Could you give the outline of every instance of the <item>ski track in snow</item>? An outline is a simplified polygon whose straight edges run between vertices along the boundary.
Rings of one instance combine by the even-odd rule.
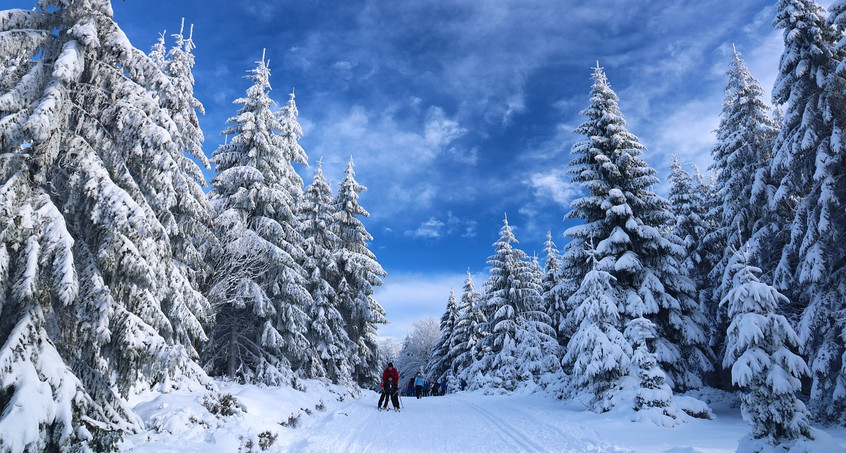
[[[525,433],[522,433],[499,417],[487,412],[478,406],[467,401],[458,400],[472,409],[478,414],[492,422],[492,426],[500,436],[504,438],[507,442],[515,447],[512,451],[541,452],[545,451],[544,449],[529,440]]]
[[[360,453],[472,452],[481,450],[487,453],[590,452],[616,452],[633,451],[609,445],[597,438],[597,434],[578,423],[568,423],[562,414],[545,414],[529,413],[538,407],[522,408],[507,397],[494,397],[474,398],[457,395],[438,397],[416,398],[402,397],[402,412],[376,410],[376,399],[362,398],[354,400],[315,421],[310,426],[291,431],[284,451],[295,453],[335,452]],[[459,437],[455,435],[456,426],[464,426]]]

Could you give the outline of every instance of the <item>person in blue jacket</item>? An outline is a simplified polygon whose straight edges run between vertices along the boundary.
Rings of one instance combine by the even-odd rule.
[[[421,396],[425,382],[424,378],[423,378],[421,373],[418,371],[414,379],[415,393],[416,398],[419,399]]]
[[[442,377],[442,379],[440,383],[440,394],[445,396],[447,387],[447,382],[445,377]]]

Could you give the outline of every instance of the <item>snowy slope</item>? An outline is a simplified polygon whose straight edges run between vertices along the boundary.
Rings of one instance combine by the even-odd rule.
[[[149,394],[133,402],[137,413],[144,419],[149,432],[127,437],[122,450],[143,453],[180,452],[225,453],[259,451],[263,441],[268,452],[371,452],[411,453],[416,452],[647,452],[700,453],[733,452],[748,430],[737,409],[724,404],[713,404],[717,420],[697,420],[672,428],[662,428],[647,422],[631,423],[629,413],[594,414],[577,405],[569,405],[544,395],[489,396],[478,393],[459,393],[441,397],[403,398],[401,412],[381,412],[376,410],[377,393],[366,391],[355,397],[339,387],[327,387],[310,380],[308,392],[276,387],[262,388],[221,383],[221,393],[233,395],[240,405],[232,416],[214,416],[202,403],[207,394],[192,393],[163,395]],[[846,451],[846,429],[815,431],[818,437],[815,450],[822,452]]]

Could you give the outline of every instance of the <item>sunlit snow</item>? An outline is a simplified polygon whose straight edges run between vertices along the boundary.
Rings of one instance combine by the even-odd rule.
[[[626,410],[597,414],[586,410],[577,401],[566,403],[544,394],[485,395],[478,392],[459,392],[442,396],[421,398],[401,397],[401,412],[376,410],[378,394],[368,390],[355,397],[341,387],[324,385],[316,381],[306,381],[307,392],[281,387],[261,387],[220,383],[220,391],[212,393],[145,394],[133,401],[135,411],[143,418],[149,431],[125,438],[120,450],[142,453],[180,452],[227,453],[242,451],[257,451],[302,453],[319,452],[369,453],[456,452],[645,452],[704,453],[733,452],[750,428],[741,418],[738,400],[721,393],[695,395],[709,402],[717,417],[714,421],[694,419],[671,428],[660,427],[648,421],[633,422],[634,411]],[[829,452],[846,451],[846,428],[828,428],[813,431],[817,438],[809,451]],[[203,404],[204,397],[231,394],[237,401],[233,416],[213,415]]]

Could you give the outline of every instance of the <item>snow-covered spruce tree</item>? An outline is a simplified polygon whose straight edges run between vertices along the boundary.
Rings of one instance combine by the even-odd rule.
[[[717,201],[713,216],[719,223],[712,235],[714,242],[719,244],[723,254],[715,265],[711,278],[719,285],[727,263],[733,254],[732,250],[737,250],[746,243],[752,235],[756,224],[764,215],[767,205],[759,203],[752,193],[765,191],[765,187],[755,187],[766,183],[765,175],[772,159],[772,148],[780,127],[768,114],[769,108],[762,98],[764,92],[757,80],[750,74],[738,51],[734,50],[728,72],[728,80],[719,127],[716,132],[718,142],[711,152],[714,161],[710,169],[715,174],[714,191]],[[713,298],[715,306],[721,300],[724,291],[718,286]]]
[[[161,220],[168,230],[175,259],[174,264],[190,279],[195,288],[204,285],[212,272],[208,257],[212,249],[217,246],[217,240],[211,228],[213,209],[202,189],[206,185],[205,178],[196,161],[206,168],[211,167],[202,149],[204,135],[199,126],[197,113],[204,113],[203,105],[194,97],[193,56],[194,43],[191,35],[186,39],[183,34],[184,20],[179,33],[171,35],[176,41],[167,54],[163,54],[164,38],[162,34],[150,53],[151,58],[171,80],[170,84],[162,84],[157,98],[162,108],[169,112],[179,133],[172,137],[180,153],[173,156],[174,161],[184,173],[190,176],[196,183],[189,181],[177,181],[176,201],[169,211],[172,215]],[[197,337],[202,343],[207,340],[201,324],[210,322],[211,307],[206,298],[202,299],[184,297],[175,299],[173,304],[164,307],[174,325],[175,335],[192,353],[196,354],[192,340]]]
[[[801,341],[785,317],[777,313],[778,305],[786,303],[787,299],[773,287],[760,281],[756,275],[761,271],[750,265],[746,253],[740,252],[730,262],[728,272],[731,276],[731,284],[721,304],[726,305],[731,321],[726,338],[726,351],[723,366],[731,369],[733,383],[742,389],[742,416],[751,426],[750,438],[761,439],[769,445],[784,447],[791,441],[810,437],[810,418],[805,406],[797,395],[801,388],[801,377],[807,375],[809,371],[805,361],[794,352]],[[742,441],[740,450],[761,451],[752,443],[745,447]]]
[[[293,89],[286,104],[277,113],[280,127],[279,134],[282,145],[282,155],[285,160],[281,163],[277,163],[275,169],[278,175],[278,183],[287,194],[294,207],[301,198],[303,190],[303,183],[302,179],[295,170],[292,163],[297,163],[304,166],[308,166],[308,157],[298,141],[303,137],[303,132],[297,118],[299,114]]]
[[[178,234],[177,209],[203,223],[203,192],[187,190],[197,182],[177,164],[183,152],[177,142],[181,133],[169,111],[161,108],[157,96],[174,91],[171,79],[141,51],[134,48],[114,21],[109,1],[70,2],[41,0],[33,11],[9,10],[0,12],[0,58],[4,63],[0,73],[0,293],[0,368],[0,394],[0,446],[11,451],[112,450],[122,434],[143,427],[121,399],[136,390],[153,387],[162,390],[213,384],[192,359],[194,341],[203,341],[202,310],[180,310],[175,307],[202,307],[207,303],[193,284],[186,267],[176,266],[171,236]],[[20,420],[31,420],[21,430]]]
[[[846,145],[843,138],[846,121],[846,68],[843,64],[846,48],[843,39],[846,22],[846,5],[839,1],[833,4],[827,31],[833,35],[830,48],[834,67],[820,94],[825,101],[821,119],[826,122],[813,128],[813,132],[822,136],[819,145],[806,151],[801,157],[813,166],[808,191],[798,205],[790,231],[791,235],[776,276],[788,275],[799,290],[789,294],[803,310],[797,330],[811,369],[812,384],[809,408],[820,421],[846,424],[846,324],[846,239],[843,227],[846,222]]]
[[[471,388],[489,388],[510,391],[522,386],[541,383],[546,374],[558,372],[559,368],[559,347],[554,330],[549,324],[549,318],[541,309],[540,282],[537,276],[537,266],[531,262],[523,251],[512,246],[516,239],[505,217],[499,240],[494,244],[496,251],[487,261],[492,268],[490,278],[486,281],[482,311],[488,314],[486,323],[480,328],[488,333],[476,345],[476,362],[471,365],[468,382]]]
[[[564,328],[564,323],[567,317],[567,312],[566,299],[562,297],[560,290],[556,290],[562,266],[559,252],[555,244],[552,239],[552,235],[550,231],[547,232],[547,239],[544,245],[545,262],[541,289],[542,293],[542,304],[545,311],[550,319],[550,324],[556,331],[559,344],[565,345],[569,338],[563,335]]]
[[[774,26],[784,31],[784,50],[773,92],[774,103],[785,105],[784,122],[774,144],[771,175],[777,187],[770,201],[769,210],[779,214],[776,226],[760,225],[764,232],[777,228],[790,233],[771,238],[766,247],[773,248],[778,255],[759,260],[765,275],[772,273],[774,286],[790,298],[790,306],[781,308],[792,319],[796,320],[810,298],[792,292],[804,289],[798,284],[799,243],[812,238],[804,238],[808,226],[804,224],[807,216],[795,211],[821,175],[816,168],[819,159],[831,155],[832,131],[831,127],[832,109],[826,89],[834,68],[831,48],[834,38],[826,23],[827,11],[813,0],[779,0]]]
[[[148,55],[149,57],[163,72],[167,73],[167,66],[166,62],[167,54],[166,42],[165,37],[166,31],[163,31],[157,40],[153,45]]]
[[[433,347],[427,368],[426,376],[428,380],[440,382],[442,378],[446,378],[450,383],[453,379],[452,366],[453,359],[451,346],[451,340],[454,335],[454,331],[457,319],[459,317],[458,306],[454,291],[451,287],[447,303],[446,309],[440,320],[440,337]]]
[[[535,381],[545,387],[560,379],[560,361],[563,354],[563,350],[557,340],[557,332],[543,304],[542,285],[544,273],[535,254],[530,261],[525,263],[527,267],[524,271],[532,286],[536,287],[537,295],[534,312],[526,312],[520,320],[523,324],[523,328],[518,336],[519,353],[524,359],[517,371],[525,378],[532,376]]]
[[[629,321],[624,332],[625,337],[634,348],[631,360],[631,368],[628,386],[636,388],[632,407],[636,410],[633,421],[648,420],[660,426],[674,426],[692,417],[699,418],[713,419],[714,415],[707,404],[692,397],[675,395],[667,382],[666,374],[658,364],[655,352],[654,341],[657,337],[656,325],[648,319],[641,317]]]
[[[768,114],[769,108],[762,99],[764,91],[758,82],[749,72],[739,53],[735,48],[727,73],[728,80],[725,90],[726,94],[717,133],[717,144],[711,151],[713,162],[711,170],[715,176],[713,192],[716,201],[709,216],[717,223],[716,228],[704,239],[710,248],[719,251],[709,272],[710,288],[702,293],[701,300],[710,319],[711,331],[711,344],[717,356],[717,360],[721,362],[724,352],[724,338],[728,320],[718,307],[730,281],[724,280],[725,269],[735,250],[739,250],[752,236],[757,224],[765,218],[770,164],[772,157],[772,148],[779,131],[778,125]],[[753,254],[759,256],[772,251],[759,250]],[[770,249],[771,245],[768,240],[762,244],[764,249]],[[762,236],[769,236],[771,232],[762,232]]]
[[[609,411],[614,405],[614,395],[623,387],[622,378],[629,374],[632,352],[632,347],[622,333],[624,326],[618,309],[620,293],[615,288],[615,279],[610,273],[594,268],[582,279],[580,287],[570,298],[575,307],[571,317],[577,327],[567,345],[566,353],[562,361],[565,371],[569,374],[572,390],[577,393],[585,392],[593,396],[589,409],[598,412]]]
[[[624,334],[635,348],[631,360],[633,368],[637,372],[638,386],[634,406],[640,417],[658,417],[659,425],[666,418],[673,419],[678,415],[672,412],[672,390],[666,383],[666,376],[663,370],[658,366],[651,342],[657,337],[655,324],[645,318],[639,317],[628,322]]]
[[[707,197],[709,190],[697,168],[694,166],[694,175],[690,174],[683,168],[676,155],[673,155],[673,163],[671,167],[669,199],[675,222],[673,230],[674,234],[681,239],[685,250],[682,266],[695,285],[697,295],[708,286],[707,278],[711,265],[703,240],[714,226],[710,224],[707,212],[709,203]]]
[[[90,448],[99,451],[113,450],[122,433],[137,432],[144,424],[111,389],[104,373],[92,367],[87,361],[102,365],[97,342],[107,342],[113,320],[108,310],[116,309],[127,324],[134,328],[144,324],[110,299],[102,280],[93,269],[81,269],[75,257],[74,241],[61,213],[45,189],[32,183],[30,170],[26,163],[29,156],[7,156],[0,168],[0,309],[3,315],[0,330],[4,344],[0,352],[2,398],[0,422],[0,450],[5,452],[63,450]],[[78,275],[91,275],[92,282],[79,281]],[[156,332],[148,326],[143,333],[156,337]],[[86,329],[78,324],[87,320],[92,324]],[[59,329],[59,320],[72,325]],[[162,347],[164,342],[157,336],[157,346]],[[107,308],[106,313],[97,312],[98,307]],[[133,341],[121,335],[120,340]],[[68,348],[81,348],[71,353]],[[98,294],[106,300],[97,301]],[[115,371],[126,374],[124,368]]]
[[[340,241],[330,227],[334,220],[335,211],[332,202],[332,191],[321,169],[322,164],[318,163],[312,184],[307,187],[299,210],[299,225],[304,241],[305,262],[303,266],[307,274],[306,287],[310,294],[313,302],[305,311],[312,321],[306,336],[312,349],[311,361],[304,370],[306,376],[315,377],[327,377],[335,383],[350,383],[352,374],[349,353],[353,346],[346,333],[344,320],[339,310],[339,299],[331,283],[338,280],[338,269],[335,255]]]
[[[368,217],[369,213],[358,203],[359,194],[367,188],[355,181],[354,163],[351,157],[334,201],[336,220],[332,227],[340,240],[337,256],[339,279],[333,286],[339,298],[339,308],[344,318],[349,339],[354,343],[355,347],[348,351],[354,368],[353,380],[363,387],[372,387],[380,379],[378,367],[379,362],[377,345],[375,339],[376,325],[387,323],[383,307],[372,297],[375,286],[380,286],[386,273],[376,260],[375,255],[369,250],[368,242],[373,239],[358,217]]]
[[[292,162],[304,164],[302,156],[294,152],[282,134],[283,126],[271,110],[269,67],[263,56],[248,76],[253,83],[246,96],[233,102],[242,106],[237,115],[226,121],[232,125],[221,133],[234,138],[214,151],[212,159],[217,165],[210,195],[217,211],[215,226],[221,245],[209,296],[215,306],[216,320],[205,356],[206,368],[212,373],[244,381],[271,384],[292,384],[293,372],[308,364],[311,351],[306,334],[310,321],[304,310],[314,302],[306,289],[305,272],[300,264],[304,258],[295,213],[299,192],[293,188],[302,180],[298,177],[291,181]]]
[[[475,360],[474,353],[475,345],[484,334],[480,329],[485,324],[486,319],[481,309],[481,294],[475,290],[475,286],[468,268],[458,311],[460,315],[456,321],[453,336],[451,340],[451,355],[454,359],[452,365],[453,375],[466,378],[465,372]]]
[[[795,213],[789,223],[789,234],[774,276],[774,286],[788,296],[789,302],[782,310],[792,322],[799,318],[798,335],[810,367],[812,380],[809,408],[821,421],[846,423],[846,342],[843,335],[846,331],[846,279],[844,269],[846,250],[842,225],[846,222],[845,199],[843,126],[846,122],[845,72],[841,63],[845,54],[842,39],[844,32],[843,5],[838,1],[834,6],[834,14],[826,20],[826,11],[814,1],[779,2],[776,25],[784,30],[785,48],[773,98],[785,106],[785,123],[776,143],[772,172],[779,178],[773,204],[778,209],[795,206]]]
[[[624,325],[633,318],[644,317],[656,325],[658,337],[654,341],[656,357],[659,365],[667,374],[668,382],[675,392],[700,386],[703,373],[712,370],[712,352],[708,349],[704,317],[693,297],[695,288],[682,267],[684,249],[680,239],[668,230],[673,220],[669,202],[649,189],[659,182],[653,169],[642,160],[643,147],[636,136],[628,132],[614,93],[599,65],[594,71],[590,107],[582,112],[588,119],[575,131],[588,137],[573,146],[570,168],[574,182],[581,183],[587,192],[585,196],[574,201],[567,218],[584,219],[585,223],[570,228],[564,233],[572,238],[563,259],[566,277],[581,280],[589,270],[588,244],[596,244],[598,269],[613,275],[620,295],[618,309]]]
[[[683,168],[677,157],[673,154],[673,162],[671,166],[669,199],[675,220],[673,233],[681,239],[684,247],[684,256],[681,263],[686,273],[694,283],[695,293],[699,295],[698,301],[709,326],[709,347],[721,350],[726,324],[720,329],[716,329],[717,309],[717,302],[711,303],[711,295],[714,285],[709,275],[714,263],[722,254],[718,249],[724,245],[714,240],[716,225],[709,211],[716,211],[712,187],[704,182],[703,177],[695,166],[693,176]],[[719,374],[711,381],[719,381]],[[731,386],[730,381],[724,385]]]

